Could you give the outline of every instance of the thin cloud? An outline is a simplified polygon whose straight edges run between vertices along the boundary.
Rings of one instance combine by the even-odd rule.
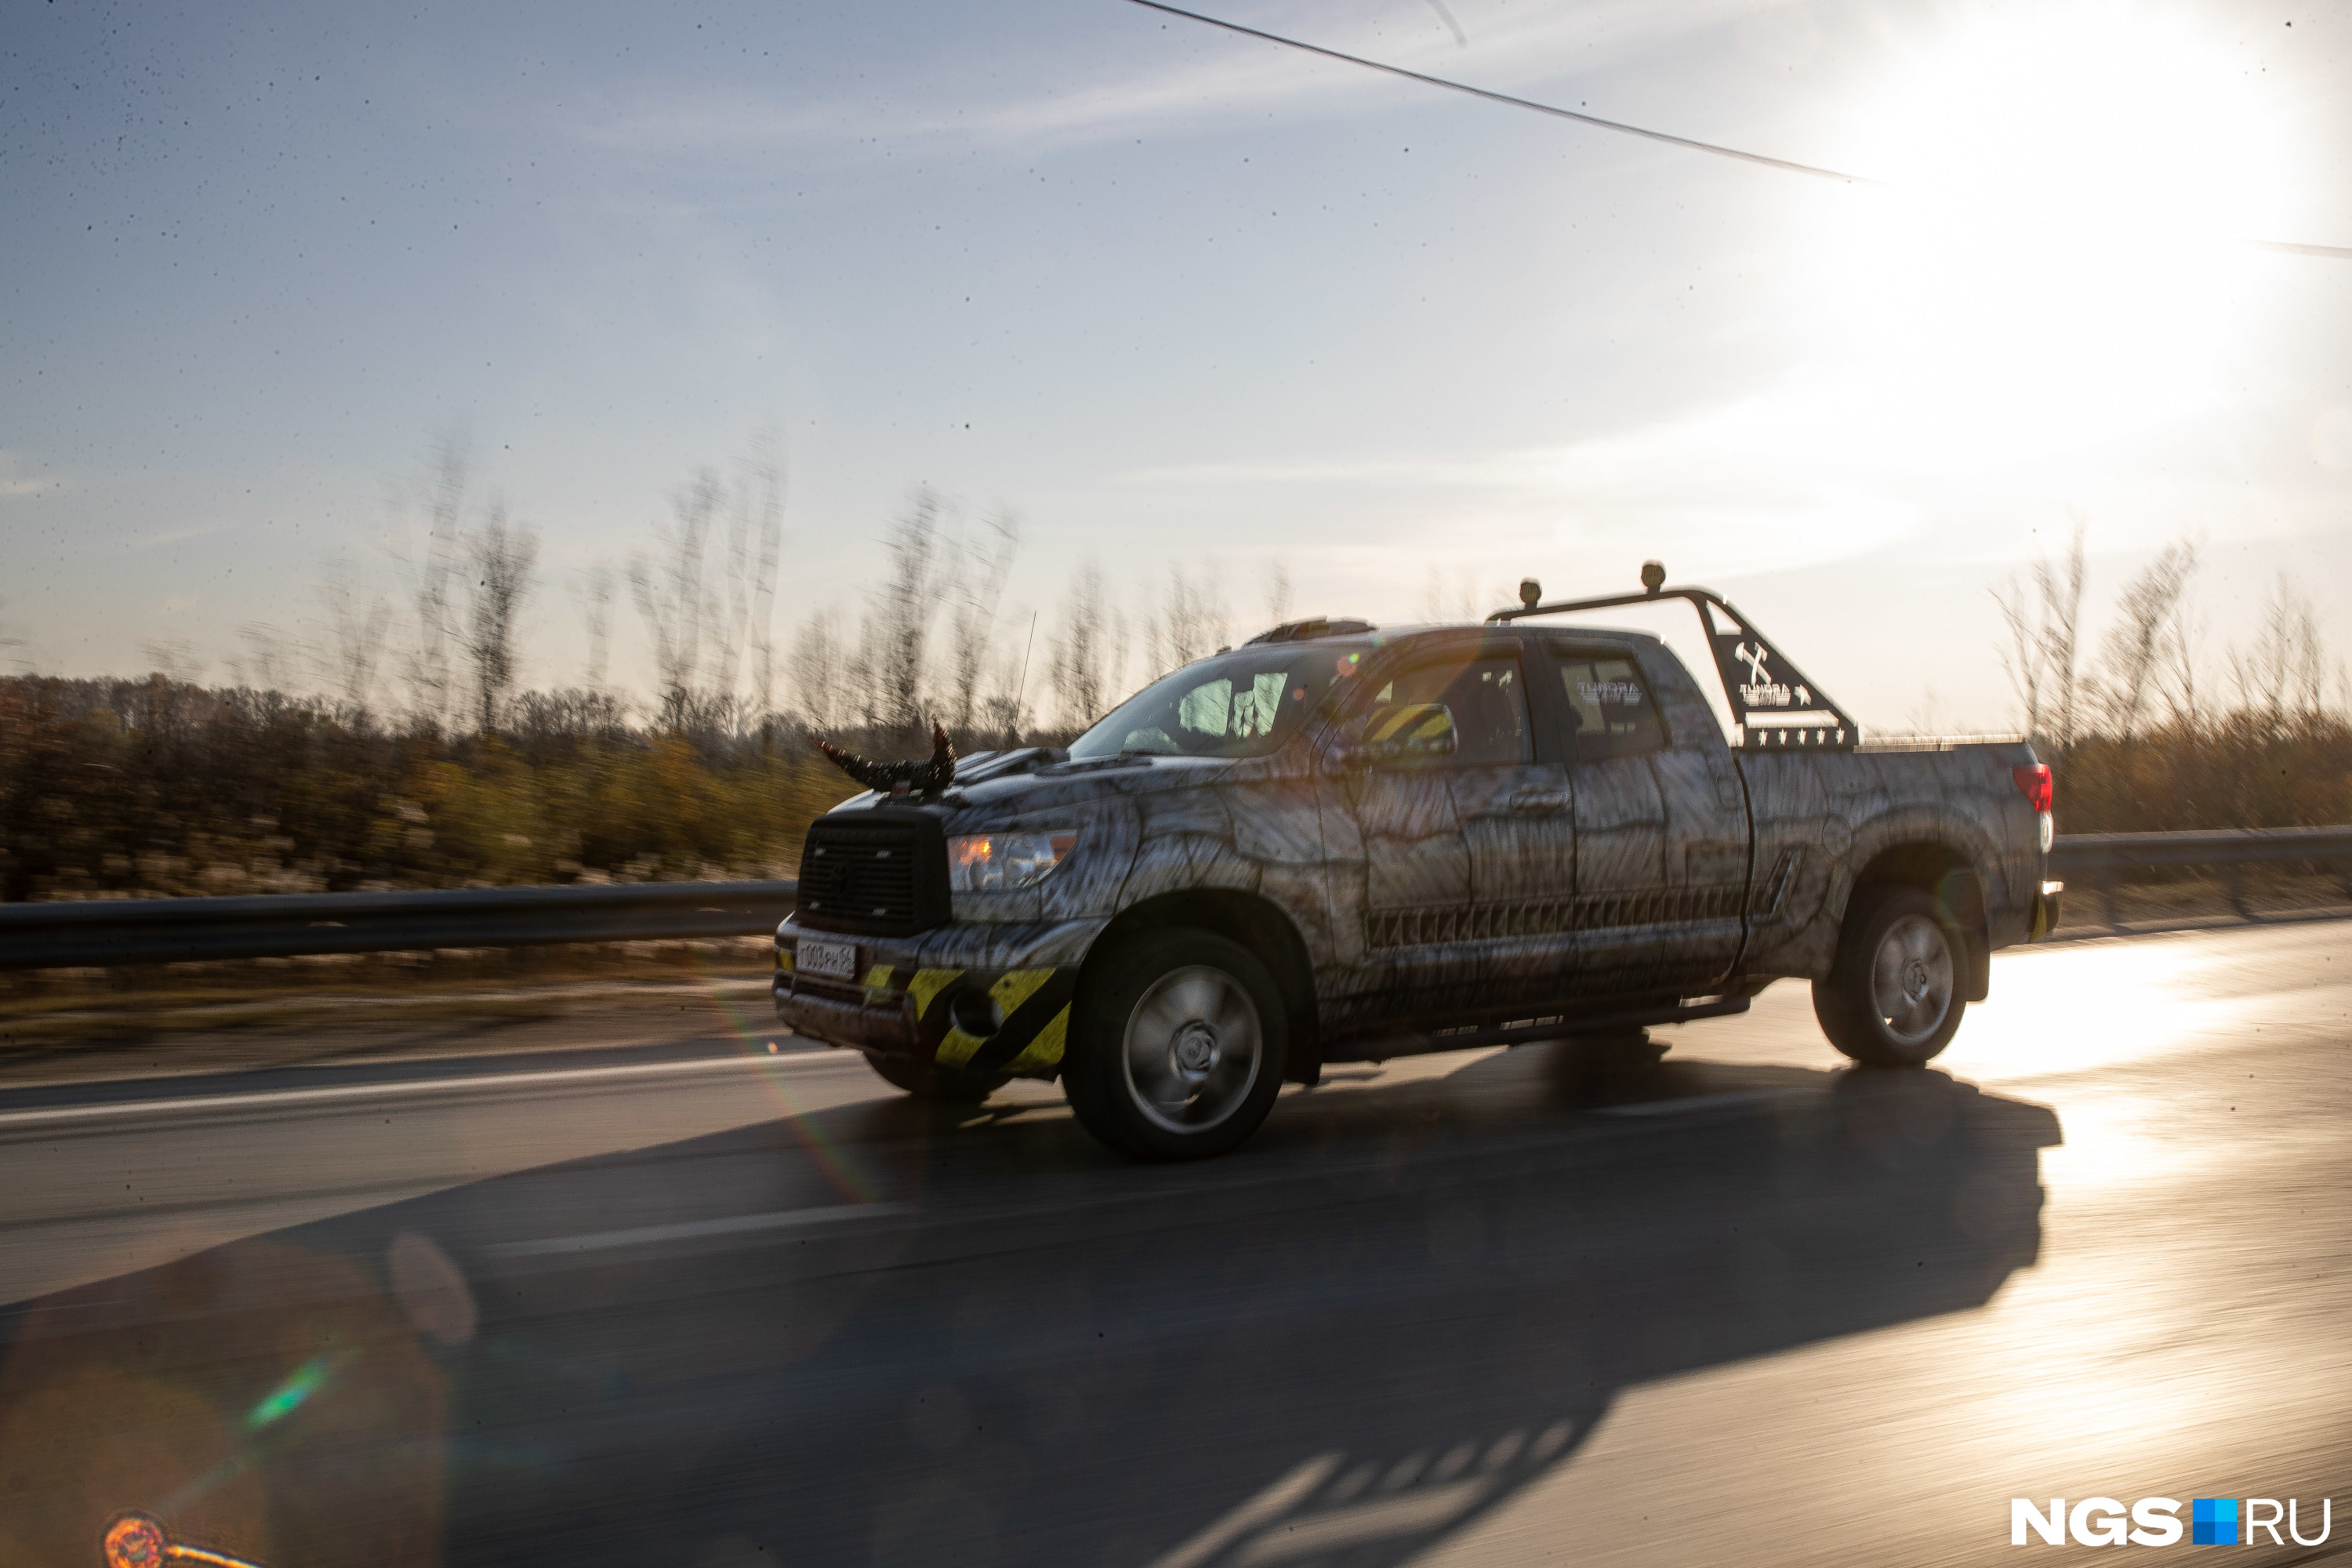
[[[125,549],[142,552],[212,535],[224,531],[232,526],[225,521],[157,531],[137,537],[126,542]]]
[[[1088,83],[1067,90],[1032,90],[990,102],[969,102],[964,75],[908,80],[852,100],[780,103],[772,94],[682,82],[587,119],[572,118],[571,134],[592,146],[659,156],[823,146],[870,152],[954,138],[1023,149],[1081,144],[1137,133],[1228,125],[1243,112],[1334,113],[1373,103],[1385,108],[1426,90],[1340,64],[1308,60],[1268,44],[1189,35],[1174,24],[1122,36],[1111,59],[1093,50],[1101,70],[1055,60],[1054,75]],[[1752,0],[1726,0],[1674,10],[1622,0],[1615,5],[1480,20],[1466,52],[1437,28],[1367,29],[1328,16],[1289,24],[1318,40],[1409,67],[1439,68],[1503,89],[1600,70],[1759,13]],[[933,105],[961,101],[968,105],[944,113]],[[1182,64],[1153,64],[1181,50]]]

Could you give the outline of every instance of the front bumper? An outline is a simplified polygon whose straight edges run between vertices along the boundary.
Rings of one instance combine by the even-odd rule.
[[[1083,952],[1102,922],[1038,928],[943,928],[912,939],[857,940],[859,979],[848,981],[802,974],[793,963],[801,931],[790,921],[778,932],[772,993],[779,1019],[798,1035],[836,1046],[929,1062],[966,1072],[1051,1079],[1060,1069]],[[833,942],[850,938],[809,931]]]

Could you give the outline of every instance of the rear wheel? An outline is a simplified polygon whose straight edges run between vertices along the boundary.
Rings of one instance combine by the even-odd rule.
[[[1286,1053],[1286,1025],[1277,989],[1264,964],[1240,944],[1209,932],[1185,931],[1154,933],[1106,955],[1083,980],[1074,1015],[1075,1037],[1064,1065],[1066,1090],[1077,1119],[1098,1140],[1125,1152],[1148,1160],[1196,1158],[1223,1153],[1246,1138],[1265,1119],[1280,1089]]]
[[[888,1083],[918,1098],[952,1103],[979,1103],[1008,1080],[1001,1075],[969,1073],[908,1058],[868,1051],[863,1053],[873,1070]]]
[[[1885,886],[1859,893],[1850,906],[1831,973],[1812,984],[1815,1015],[1831,1043],[1857,1063],[1890,1067],[1921,1067],[1945,1048],[1957,1031],[1966,1005],[1959,989],[1964,947],[1959,930],[1938,913],[1934,899],[1923,889]]]

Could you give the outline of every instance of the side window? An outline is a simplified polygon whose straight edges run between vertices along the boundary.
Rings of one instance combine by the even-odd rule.
[[[1526,696],[1517,657],[1492,657],[1416,667],[1398,674],[1373,695],[1360,731],[1368,738],[1381,733],[1384,721],[1423,704],[1443,704],[1451,711],[1456,748],[1446,763],[1459,766],[1515,765],[1533,760]]]
[[[1574,759],[1586,762],[1641,754],[1665,747],[1666,739],[1653,700],[1632,660],[1621,654],[1563,652],[1556,657],[1570,709]]]
[[[1284,669],[1257,672],[1237,689],[1233,679],[1221,678],[1196,686],[1180,699],[1177,705],[1178,723],[1187,737],[1204,742],[1264,737],[1273,731],[1287,678]],[[1195,751],[1206,748],[1197,744],[1185,748]]]

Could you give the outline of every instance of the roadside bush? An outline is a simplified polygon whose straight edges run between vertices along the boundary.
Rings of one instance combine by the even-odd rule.
[[[477,736],[389,726],[367,712],[268,690],[208,689],[154,675],[143,680],[0,678],[0,895],[5,900],[793,876],[806,823],[856,788],[785,723],[664,733],[635,726],[610,695],[573,690],[521,694],[502,731]],[[2352,723],[2333,710],[2244,710],[2204,725],[2156,729],[2126,741],[2093,734],[2063,750],[2041,743],[2056,776],[2058,823],[2068,833],[2352,823]],[[877,755],[916,756],[927,743],[916,732],[845,733],[843,741]],[[998,743],[975,735],[967,750]]]
[[[538,694],[518,704],[514,732],[471,736],[388,729],[367,714],[269,691],[210,689],[152,676],[144,681],[0,679],[0,896],[7,900],[792,875],[808,820],[855,789],[835,769],[772,723],[748,734],[656,735],[628,728],[611,700],[581,693]]]
[[[2281,827],[2352,823],[2352,721],[2327,710],[2280,713],[2241,710],[2205,727],[2173,726],[2148,731],[2126,741],[2096,734],[2079,740],[2071,749],[2042,749],[2053,768],[2059,831],[2070,833]]]

